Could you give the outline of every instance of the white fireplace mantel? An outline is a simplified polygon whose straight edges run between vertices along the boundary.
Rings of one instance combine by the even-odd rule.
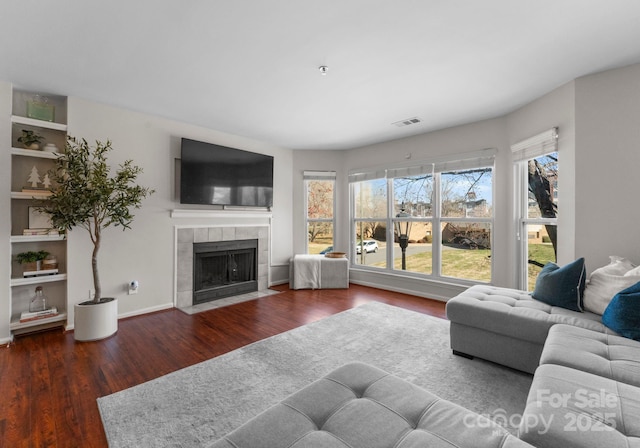
[[[191,219],[204,218],[230,219],[237,218],[259,218],[272,219],[272,211],[236,209],[214,210],[186,209],[173,209],[170,213],[171,218],[187,218]]]

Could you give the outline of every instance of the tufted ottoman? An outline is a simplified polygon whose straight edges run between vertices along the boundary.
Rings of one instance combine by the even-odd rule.
[[[439,398],[420,388],[374,367],[360,363],[352,363],[339,368],[264,412],[213,444],[213,448],[277,448],[281,447],[300,448],[306,447],[321,448],[360,448],[467,447],[471,448],[496,447],[510,448],[531,447],[486,418]]]
[[[601,316],[587,312],[578,312],[548,305],[534,299],[525,291],[486,285],[475,285],[448,301],[446,307],[447,318],[451,321],[450,330],[451,347],[455,353],[478,357],[530,373],[534,372],[539,363],[540,357],[549,329],[555,324],[563,323],[604,333],[612,333],[600,322]]]
[[[551,328],[540,359],[540,364],[554,364],[569,367],[624,383],[640,387],[640,343],[624,337],[605,334],[567,325],[556,325]]]

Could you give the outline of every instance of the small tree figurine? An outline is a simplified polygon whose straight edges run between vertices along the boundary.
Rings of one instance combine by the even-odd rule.
[[[98,253],[101,244],[102,230],[112,225],[129,229],[133,219],[132,209],[139,209],[143,199],[155,191],[135,184],[136,177],[143,171],[140,167],[133,165],[133,160],[127,160],[120,165],[114,176],[110,176],[110,168],[107,162],[107,153],[113,149],[109,140],[105,142],[96,141],[95,147],[90,147],[85,139],[78,140],[70,135],[67,141],[65,152],[56,159],[55,168],[50,172],[50,176],[57,186],[40,211],[48,214],[54,227],[69,230],[77,226],[87,230],[93,243],[92,262],[93,281],[95,292],[94,303],[101,303],[101,287],[98,266]]]
[[[34,165],[27,180],[31,185],[32,188],[37,188],[39,183],[43,182],[40,178],[39,173],[36,167]]]

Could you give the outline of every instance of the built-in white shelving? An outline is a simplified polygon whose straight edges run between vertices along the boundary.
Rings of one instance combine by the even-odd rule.
[[[18,155],[20,156],[31,157],[49,159],[56,159],[59,155],[58,153],[41,151],[39,150],[26,149],[13,147],[11,150],[11,155]]]
[[[46,200],[51,194],[50,192],[40,193],[17,192],[11,192],[11,198],[13,199],[34,200]]]
[[[36,276],[20,278],[11,278],[11,286],[13,287],[18,286],[33,285],[45,283],[56,282],[63,281],[67,279],[67,274],[56,274],[52,275],[48,275]]]
[[[11,119],[12,123],[19,124],[47,129],[67,132],[67,125],[65,124],[55,122],[51,122],[35,119],[30,118],[16,115],[12,115]]]
[[[44,184],[36,174],[35,191],[28,191],[29,185],[33,182],[29,175],[32,165],[35,173],[42,175],[54,166],[53,162],[61,154],[39,149],[28,149],[20,147],[19,139],[27,129],[35,132],[46,143],[55,145],[59,151],[64,151],[67,135],[67,98],[55,95],[47,95],[19,90],[13,90],[13,110],[11,118],[11,142],[3,142],[6,149],[11,152],[12,174],[11,191],[4,193],[11,196],[11,256],[12,274],[10,279],[11,295],[11,312],[10,329],[13,335],[66,325],[67,309],[66,238],[66,234],[40,235],[23,235],[23,231],[31,224],[32,210],[48,199],[51,193],[43,189]],[[60,268],[59,274],[22,277],[22,266],[15,261],[17,254],[24,252],[45,250],[57,258]],[[28,309],[34,286],[44,285],[48,306],[56,307],[59,313],[55,316],[20,323],[20,314]],[[51,116],[54,121],[47,121],[28,117],[29,102],[33,100],[46,102],[53,107]]]
[[[56,326],[54,324],[62,324],[66,321],[67,317],[67,312],[63,312],[51,317],[25,322],[20,322],[20,316],[16,316],[11,319],[10,326],[10,330],[15,333],[21,330],[36,329],[40,329],[43,327],[47,327]]]
[[[9,240],[13,243],[41,242],[57,241],[61,241],[65,239],[67,235],[61,234],[57,235],[12,235]]]

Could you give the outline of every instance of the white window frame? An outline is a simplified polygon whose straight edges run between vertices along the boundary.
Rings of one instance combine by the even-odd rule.
[[[314,222],[327,222],[332,224],[333,234],[332,238],[334,250],[336,246],[336,171],[304,171],[303,174],[305,189],[304,203],[305,223],[305,227],[304,231],[306,236],[305,249],[305,253],[309,254],[309,239],[308,235],[309,223]],[[308,213],[309,182],[314,180],[329,181],[333,181],[332,218],[309,218]]]
[[[351,267],[357,269],[391,273],[398,275],[458,282],[464,284],[484,283],[480,281],[446,276],[441,275],[442,253],[442,238],[440,226],[441,222],[485,222],[491,224],[491,245],[493,254],[493,234],[495,214],[495,156],[497,151],[493,148],[477,151],[424,161],[417,161],[409,165],[403,165],[373,168],[368,170],[350,172],[349,177],[350,205],[350,237]],[[433,164],[433,191],[432,216],[421,218],[408,218],[412,222],[432,222],[432,274],[426,274],[408,271],[400,271],[393,268],[393,255],[391,250],[387,250],[387,257],[386,268],[374,267],[355,263],[355,248],[358,242],[354,241],[357,221],[372,222],[387,221],[387,241],[393,241],[394,235],[394,224],[398,220],[393,214],[394,206],[393,178],[399,176],[403,172],[412,173],[412,167]],[[442,217],[441,206],[440,177],[441,173],[451,172],[483,167],[492,167],[492,217],[460,217],[452,218]],[[383,218],[355,218],[355,190],[354,183],[367,180],[380,179],[387,178],[387,216]],[[494,278],[495,263],[491,262],[491,278]]]
[[[532,225],[553,225],[558,226],[558,218],[528,218],[529,189],[528,184],[528,161],[546,155],[556,152],[558,153],[558,163],[560,163],[560,154],[558,148],[558,128],[556,127],[519,142],[511,146],[514,168],[515,200],[514,209],[516,214],[515,219],[517,244],[516,245],[517,270],[516,274],[517,288],[528,291],[528,235],[527,226]]]
[[[466,280],[481,283],[485,283],[478,280],[460,279],[456,277],[442,275],[442,222],[461,223],[490,223],[491,255],[493,255],[493,251],[495,206],[495,190],[494,183],[495,165],[492,160],[490,167],[485,161],[484,165],[477,161],[476,166],[463,166],[453,169],[449,167],[438,167],[436,164],[435,175],[434,191],[437,196],[437,201],[434,216],[433,233],[434,231],[433,241],[438,241],[437,250],[434,247],[433,273],[439,278],[446,279]],[[465,169],[486,168],[491,168],[492,196],[492,208],[490,217],[448,217],[442,216],[441,189],[441,175],[444,174],[459,171],[464,171]],[[488,283],[493,282],[495,264],[492,260],[491,265],[491,279]]]

